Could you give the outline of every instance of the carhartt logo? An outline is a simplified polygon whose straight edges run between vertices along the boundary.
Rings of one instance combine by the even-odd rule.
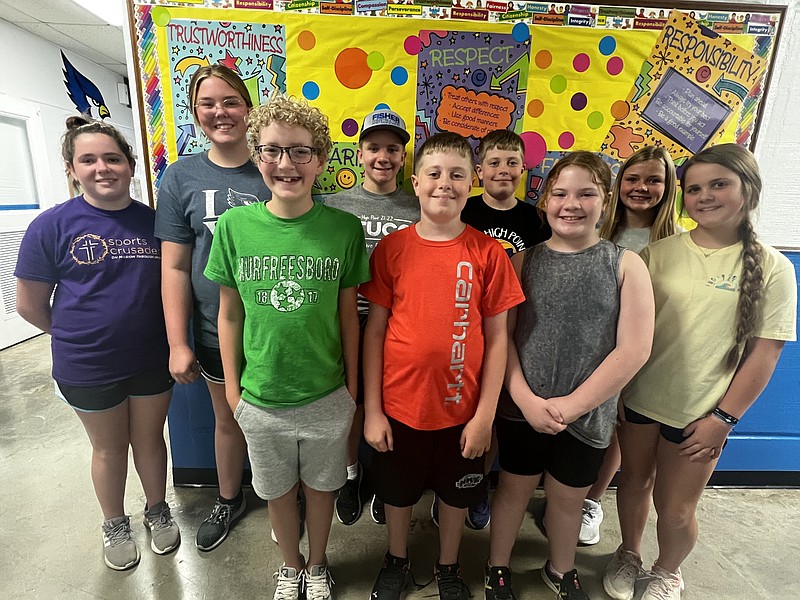
[[[466,355],[466,341],[469,324],[469,302],[471,297],[473,270],[471,263],[463,261],[458,263],[456,270],[455,301],[454,306],[457,317],[453,324],[454,330],[452,337],[450,371],[453,382],[447,384],[448,392],[454,391],[454,395],[446,395],[444,399],[445,404],[453,403],[459,405],[462,398],[460,391],[464,385],[463,372]]]

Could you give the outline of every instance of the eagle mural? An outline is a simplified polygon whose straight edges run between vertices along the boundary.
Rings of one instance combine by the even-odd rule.
[[[61,50],[61,55],[64,67],[63,71],[64,77],[64,82],[69,97],[79,112],[90,118],[96,118],[104,119],[110,117],[110,112],[100,91],[95,84],[75,68]],[[92,107],[97,107],[97,118],[92,114]]]

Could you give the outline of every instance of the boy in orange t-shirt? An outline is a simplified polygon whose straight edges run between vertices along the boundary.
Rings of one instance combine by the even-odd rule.
[[[365,438],[378,452],[373,459],[376,494],[385,502],[389,549],[371,595],[372,600],[398,600],[407,582],[408,566],[407,545],[412,509],[427,488],[439,496],[440,553],[435,570],[440,597],[466,599],[470,594],[459,573],[458,553],[467,507],[481,499],[485,485],[483,453],[487,452],[507,355],[506,317],[508,309],[525,300],[510,262],[498,242],[461,222],[460,215],[469,194],[474,170],[472,149],[462,136],[443,132],[428,139],[417,154],[412,182],[420,201],[421,222],[386,236],[377,246],[371,258],[372,281],[361,286],[360,291],[371,303],[364,341]]]

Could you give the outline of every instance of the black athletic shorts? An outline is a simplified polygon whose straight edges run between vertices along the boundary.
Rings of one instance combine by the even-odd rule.
[[[166,368],[144,371],[120,381],[96,386],[75,386],[56,381],[57,390],[61,398],[75,409],[86,412],[98,412],[108,410],[117,406],[131,396],[147,396],[158,395],[171,389],[175,383],[170,374]]]
[[[464,425],[439,430],[425,431],[413,429],[389,417],[393,438],[393,450],[388,452],[373,452],[371,471],[376,495],[387,504],[398,507],[413,506],[429,488],[433,490],[442,501],[455,508],[467,508],[478,503],[483,499],[487,482],[484,473],[485,456],[467,460],[461,455],[460,440]]]
[[[207,380],[213,383],[224,384],[225,382],[220,349],[215,347],[207,346],[195,342],[195,355],[200,367],[201,374]]]
[[[606,448],[594,448],[579,440],[566,430],[554,435],[538,432],[526,421],[515,421],[497,417],[495,421],[499,453],[499,462],[501,469],[512,474],[524,476],[536,476],[545,472],[564,485],[576,488],[582,488],[590,486],[596,482],[606,452]]]

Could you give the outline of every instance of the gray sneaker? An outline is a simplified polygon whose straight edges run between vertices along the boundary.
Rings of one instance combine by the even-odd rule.
[[[122,516],[105,521],[102,526],[104,545],[104,561],[109,568],[120,571],[128,569],[139,563],[140,555],[131,533],[130,520],[128,516]]]
[[[151,549],[157,554],[162,555],[170,552],[177,548],[180,543],[180,533],[179,528],[172,518],[169,506],[164,500],[145,511],[143,520],[144,524],[151,532]]]

